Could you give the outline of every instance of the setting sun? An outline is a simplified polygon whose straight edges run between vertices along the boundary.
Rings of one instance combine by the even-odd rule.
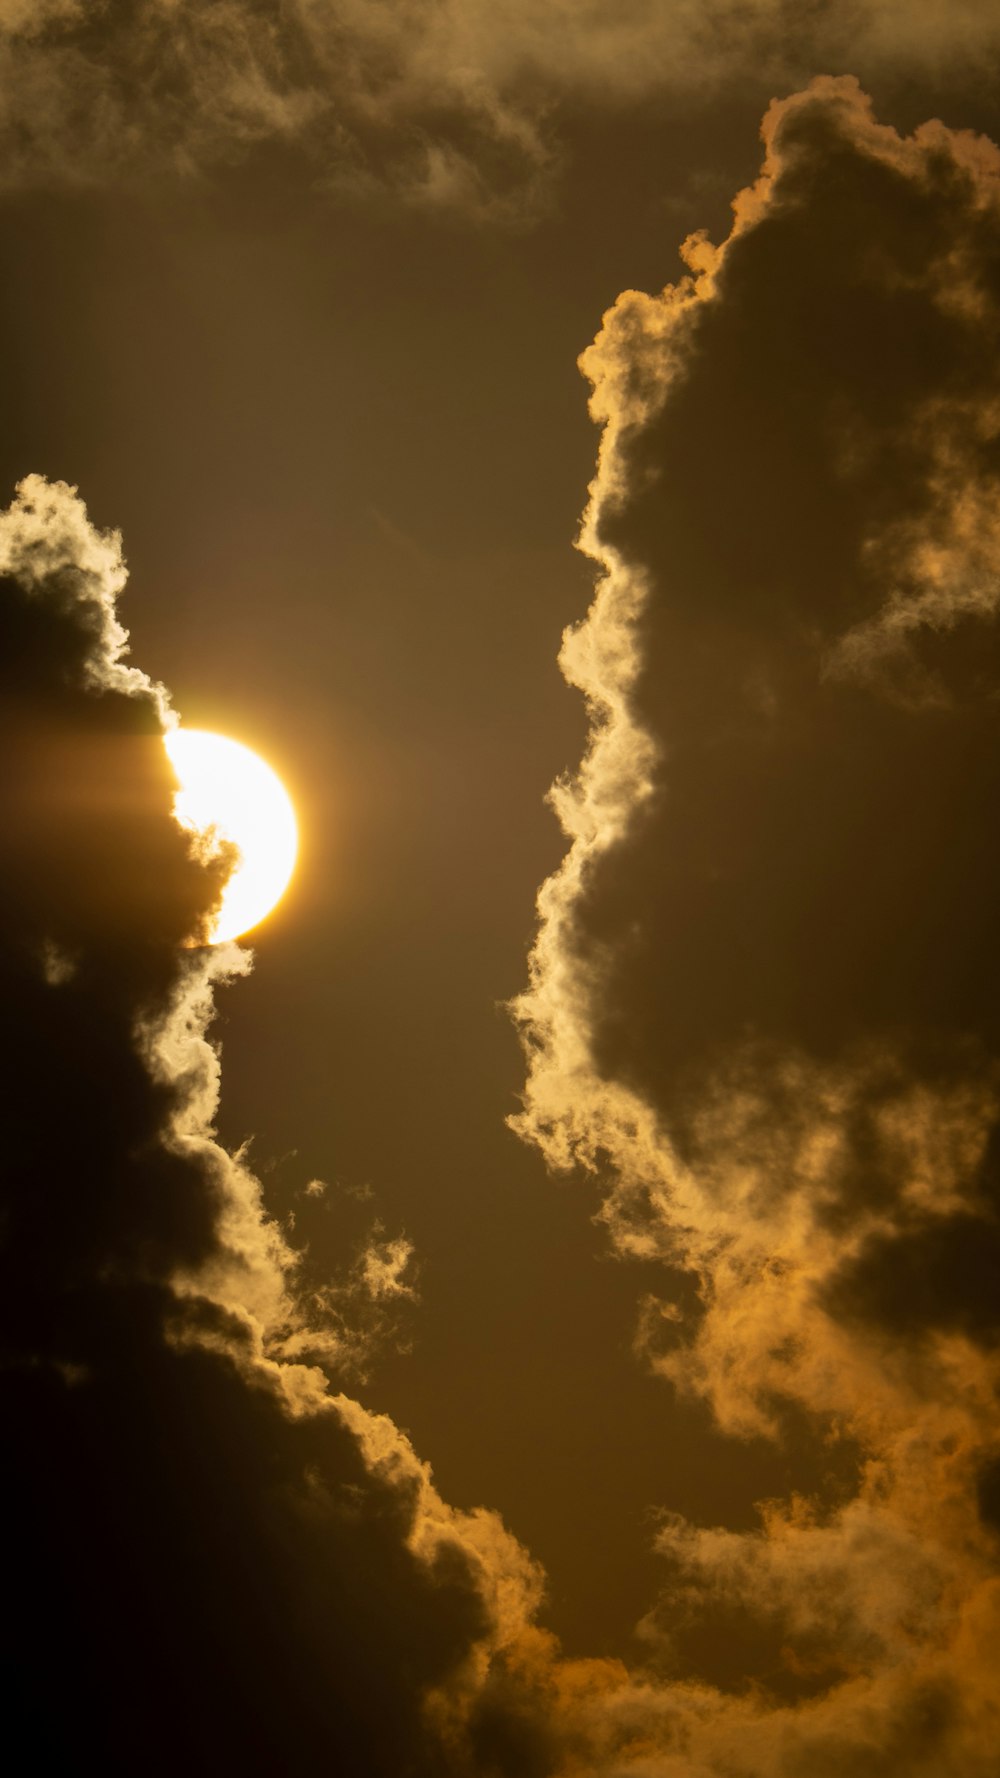
[[[282,897],[294,869],[298,844],[296,820],[291,802],[277,775],[261,758],[239,742],[211,732],[178,728],[164,735],[164,744],[179,783],[173,814],[183,827],[206,838],[210,848],[216,839],[231,841],[238,849],[240,857],[226,885],[211,939],[214,944],[237,938],[259,924]]]

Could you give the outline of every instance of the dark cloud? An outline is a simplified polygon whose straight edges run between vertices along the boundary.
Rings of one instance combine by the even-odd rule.
[[[642,930],[684,931],[684,945],[617,953],[622,1015],[607,996],[596,1035],[599,1057],[660,1097],[665,1071],[711,1058],[714,1047],[754,1033],[829,1053],[873,1031],[974,1029],[993,1041],[996,998],[989,941],[997,856],[990,837],[998,774],[990,585],[980,586],[965,538],[952,540],[966,504],[988,501],[996,451],[996,166],[951,154],[932,132],[911,164],[857,142],[842,127],[842,103],[813,104],[783,114],[772,151],[781,164],[763,216],[737,232],[726,251],[714,297],[692,309],[680,349],[688,356],[661,411],[621,440],[618,463],[628,495],[602,503],[595,540],[675,591],[643,612],[643,666],[633,694],[637,717],[669,750],[663,814],[635,831],[626,872],[604,871],[583,918],[597,941],[634,918]],[[933,705],[918,721],[913,702]],[[921,574],[928,555],[938,578]]]
[[[337,1374],[338,1335],[308,1322],[296,1293],[295,1256],[263,1211],[257,1180],[213,1139],[217,1058],[206,1037],[214,983],[247,967],[241,951],[192,947],[219,896],[221,869],[194,861],[170,810],[174,787],[162,744],[167,695],[126,663],[114,602],[125,578],[117,539],[93,531],[73,490],[30,477],[0,524],[5,830],[8,840],[2,931],[5,1021],[4,1219],[0,1285],[0,1365],[5,1443],[7,1737],[33,1771],[96,1763],[103,1772],[338,1770],[395,1775],[467,1770],[462,1722],[493,1650],[517,1634],[538,1593],[529,1561],[491,1516],[450,1513],[400,1432],[331,1389],[316,1354]],[[368,1296],[400,1291],[405,1242],[376,1241],[360,1265]],[[501,1749],[490,1770],[515,1771]]]
[[[651,1364],[682,1390],[705,1395],[727,1431],[781,1437],[787,1403],[850,1455],[809,1495],[764,1504],[756,1533],[665,1520],[659,1539],[669,1578],[645,1629],[657,1662],[687,1684],[719,1686],[717,1725],[691,1730],[692,1770],[985,1773],[996,1750],[983,1711],[984,1673],[962,1627],[995,1608],[995,1553],[981,1535],[977,1506],[995,1447],[998,1069],[995,814],[998,786],[996,507],[1000,461],[1000,156],[992,143],[930,123],[906,139],[878,123],[856,81],[822,79],[767,113],[762,178],[735,200],[733,232],[719,249],[698,234],[684,245],[689,275],[657,297],[622,294],[584,360],[605,434],[582,543],[604,571],[589,618],[565,642],[563,668],[592,704],[592,745],[580,773],[553,793],[573,845],[559,874],[542,888],[532,987],[518,1004],[532,1062],[520,1128],[561,1167],[580,1160],[611,1175],[604,1217],[621,1252],[687,1268],[694,1289],[647,1299],[641,1334]],[[739,1716],[755,1719],[737,1755]],[[668,1685],[649,1718],[678,1699]]]
[[[841,1275],[832,1280],[827,1300],[837,1315],[855,1313],[875,1320],[900,1335],[917,1334],[926,1329],[955,1329],[979,1341],[995,1342],[1000,1324],[1000,1228],[995,1218],[957,1214],[913,1228],[870,1238]]]
[[[327,189],[368,201],[386,191],[426,208],[463,210],[485,218],[521,221],[536,214],[562,158],[558,113],[580,101],[614,108],[661,96],[671,99],[753,79],[793,86],[819,67],[850,65],[868,74],[893,62],[906,70],[990,65],[1000,40],[994,20],[982,6],[871,0],[839,8],[781,0],[753,0],[742,6],[654,0],[514,0],[499,12],[484,0],[413,0],[407,5],[372,6],[365,0],[293,0],[277,9],[251,0],[219,0],[209,8],[184,0],[88,7],[79,0],[5,0],[0,10],[0,177],[9,184],[100,183],[194,176],[236,164],[264,148],[294,157]]]

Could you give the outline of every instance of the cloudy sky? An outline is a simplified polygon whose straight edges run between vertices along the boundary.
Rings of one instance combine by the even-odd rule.
[[[995,1778],[1000,1745],[992,1656],[1000,1626],[1000,961],[995,940],[1000,763],[1000,18],[988,1],[421,0],[0,0],[3,435],[0,450],[6,1107],[0,1339],[8,1450],[10,1720],[40,1771],[350,1773],[352,1778]],[[243,740],[280,772],[300,818],[300,865],[284,902],[246,944],[204,945],[225,862],[202,862],[175,821],[163,732],[178,720]]]

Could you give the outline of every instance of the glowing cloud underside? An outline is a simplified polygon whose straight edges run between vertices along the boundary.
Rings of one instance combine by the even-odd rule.
[[[234,843],[240,855],[227,883],[211,936],[213,944],[235,939],[259,924],[278,902],[288,885],[296,860],[298,841],[296,820],[290,799],[276,774],[253,751],[227,737],[209,732],[179,728],[164,735],[164,744],[179,784],[173,812],[182,826],[202,838],[208,854],[223,840]]]

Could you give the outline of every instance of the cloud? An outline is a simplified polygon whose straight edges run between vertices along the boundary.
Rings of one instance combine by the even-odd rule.
[[[245,1156],[228,1154],[214,1134],[220,1056],[209,1035],[216,992],[250,967],[241,948],[195,946],[221,890],[222,867],[197,860],[171,812],[174,787],[161,736],[173,717],[166,692],[125,660],[128,642],[115,608],[126,579],[118,537],[94,529],[74,489],[30,476],[0,521],[5,866],[1,934],[5,988],[4,1238],[0,1258],[0,1384],[8,1462],[5,1468],[8,1730],[38,1769],[71,1770],[85,1753],[107,1773],[188,1769],[395,1774],[466,1773],[469,1718],[495,1655],[519,1635],[541,1596],[540,1572],[492,1513],[452,1511],[399,1429],[340,1392],[341,1360],[353,1360],[346,1279],[338,1319],[325,1319],[299,1283],[299,1256],[267,1213]],[[359,1263],[356,1284],[376,1300],[406,1293],[407,1243],[378,1238]]]
[[[400,1429],[345,1393],[359,1338],[410,1290],[408,1243],[379,1230],[336,1287],[313,1293],[246,1160],[218,1143],[214,996],[249,966],[240,947],[201,948],[225,866],[197,860],[171,815],[167,694],[131,664],[116,607],[126,581],[119,539],[94,530],[74,490],[31,476],[0,523],[5,869],[0,888],[9,1045],[0,1329],[13,1553],[7,1587],[14,1724],[41,1768],[72,1768],[83,1745],[108,1772],[205,1766],[308,1772],[323,1764],[378,1778],[992,1778],[998,1733],[991,1651],[997,1635],[997,1153],[1000,1089],[994,960],[996,757],[991,505],[996,459],[996,151],[935,124],[906,139],[879,125],[853,80],[822,80],[768,112],[762,180],[738,197],[729,240],[685,244],[689,274],[658,297],[624,293],[585,360],[604,437],[582,542],[603,573],[588,620],[566,638],[562,666],[591,707],[591,747],[579,773],[554,792],[571,848],[543,892],[530,988],[517,1006],[531,1065],[520,1129],[558,1168],[582,1163],[606,1182],[604,1218],[618,1253],[664,1264],[642,1304],[637,1349],[674,1388],[705,1400],[730,1438],[769,1437],[810,1453],[810,1484],[762,1504],[752,1530],[659,1515],[654,1534],[663,1587],[641,1626],[641,1660],[569,1660],[533,1622],[543,1577],[493,1512],[452,1510]]]
[[[864,0],[838,9],[758,0],[743,6],[682,0],[513,0],[499,11],[485,0],[407,0],[406,4],[373,7],[367,0],[295,0],[277,9],[246,0],[218,0],[208,9],[189,0],[153,0],[143,7],[84,7],[78,0],[6,1],[0,9],[0,168],[8,187],[49,182],[83,184],[198,176],[239,162],[266,144],[300,153],[311,177],[337,193],[368,197],[385,192],[431,209],[456,209],[488,219],[525,221],[538,212],[562,161],[559,111],[580,101],[603,108],[712,89],[749,78],[789,87],[820,68],[850,65],[866,75],[894,66],[907,71],[959,74],[996,55],[1000,32],[990,12],[975,2]]]
[[[854,79],[822,79],[767,111],[761,179],[737,197],[729,239],[685,243],[687,274],[656,297],[625,291],[582,360],[604,436],[580,543],[602,571],[591,613],[564,641],[563,673],[589,700],[592,739],[581,770],[552,793],[571,847],[542,892],[530,987],[516,1005],[530,1068],[518,1129],[559,1169],[583,1164],[607,1182],[603,1218],[620,1254],[664,1263],[662,1290],[645,1296],[637,1340],[647,1362],[679,1391],[706,1399],[724,1433],[811,1445],[821,1482],[761,1507],[755,1531],[695,1525],[665,1514],[657,1540],[668,1578],[644,1628],[650,1670],[583,1681],[587,1771],[682,1775],[987,1774],[998,1736],[981,1636],[995,1633],[998,1545],[988,1506],[997,1450],[1000,1061],[994,928],[998,730],[995,525],[1000,429],[996,263],[1000,242],[1000,157],[992,144],[932,122],[907,138],[880,124]]]

